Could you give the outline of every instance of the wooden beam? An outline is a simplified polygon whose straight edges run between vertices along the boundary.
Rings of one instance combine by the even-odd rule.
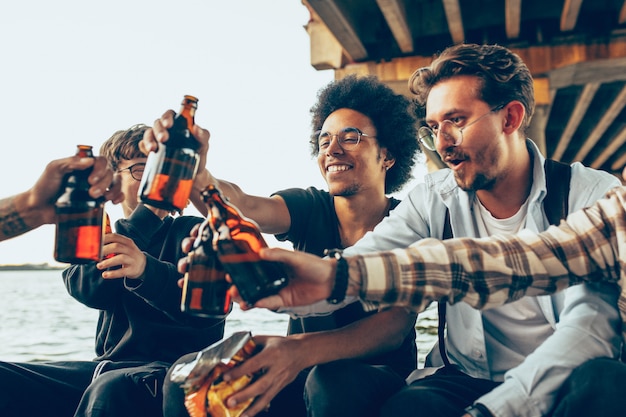
[[[561,31],[565,32],[573,30],[575,27],[578,17],[582,3],[582,0],[565,0],[562,12],[560,26]]]
[[[335,69],[340,68],[343,64],[343,49],[329,30],[320,20],[314,19],[307,23],[305,27],[310,39],[310,61],[312,66],[317,70]]]
[[[626,0],[624,0],[624,2],[622,5],[621,10],[619,16],[619,24],[621,24],[626,23]]]
[[[342,47],[348,57],[353,61],[361,61],[367,59],[368,55],[366,50],[352,26],[341,11],[335,0],[307,0],[309,5],[321,19],[332,34]]]
[[[505,0],[505,23],[507,38],[510,39],[515,39],[519,37],[520,33],[521,11],[521,0]]]
[[[602,118],[600,120],[592,131],[589,137],[585,142],[574,158],[574,161],[582,161],[589,152],[596,144],[605,132],[622,110],[626,104],[626,86],[624,86]]]
[[[458,0],[442,0],[447,21],[453,44],[457,44],[462,43],[465,39],[463,23],[461,14],[460,5]]]
[[[625,152],[622,156],[612,163],[611,168],[614,171],[621,171],[626,165],[626,154]]]
[[[615,137],[611,139],[608,146],[604,150],[590,165],[592,168],[599,169],[605,161],[609,159],[626,141],[626,129],[622,129]]]
[[[404,53],[411,53],[414,51],[413,40],[407,21],[406,12],[404,5],[404,3],[398,0],[376,0],[377,3],[400,49]]]
[[[558,160],[562,157],[580,123],[583,119],[586,112],[592,100],[600,86],[600,83],[589,83],[584,88],[582,92],[563,132],[559,140],[557,147],[553,153],[552,158]]]

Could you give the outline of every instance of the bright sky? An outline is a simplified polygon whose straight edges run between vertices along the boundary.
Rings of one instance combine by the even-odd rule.
[[[139,123],[150,124],[168,108],[178,110],[183,94],[190,94],[200,98],[195,121],[212,133],[208,164],[215,176],[235,182],[250,194],[267,195],[276,190],[290,187],[325,186],[316,164],[309,155],[307,143],[310,130],[309,108],[315,102],[317,91],[333,79],[333,71],[316,71],[310,64],[309,37],[304,28],[309,18],[307,9],[297,0],[246,0],[232,1],[190,0],[113,0],[106,2],[75,0],[25,0],[0,3],[0,111],[2,115],[4,152],[0,152],[1,197],[30,188],[50,160],[74,154],[77,144],[91,144],[95,150],[115,131]],[[21,237],[0,243],[0,264],[53,262],[54,226],[44,226]],[[110,205],[107,209],[115,219],[122,212]]]

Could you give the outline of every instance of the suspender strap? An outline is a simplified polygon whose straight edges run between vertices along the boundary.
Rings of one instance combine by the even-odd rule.
[[[445,339],[444,334],[446,319],[446,309],[447,301],[443,300],[438,302],[438,344],[440,355],[445,366],[447,367],[451,365],[447,356],[445,346]],[[450,220],[450,214],[448,209],[446,209],[445,221],[444,226],[443,235],[443,239],[450,239],[453,237]]]
[[[546,159],[545,163],[546,183],[547,193],[543,203],[544,211],[551,225],[558,225],[562,219],[566,218],[568,211],[568,201],[571,177],[571,167],[566,164],[549,159]]]

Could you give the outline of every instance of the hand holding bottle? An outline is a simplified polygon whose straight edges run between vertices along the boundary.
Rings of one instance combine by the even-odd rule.
[[[169,138],[169,134],[168,130],[173,126],[176,113],[172,110],[168,110],[158,119],[154,122],[153,127],[147,130],[140,145],[140,149],[146,154],[150,152],[156,152],[160,143],[166,143]],[[210,182],[210,175],[206,168],[207,154],[209,147],[210,132],[196,124],[191,127],[191,133],[200,145],[197,151],[199,157],[198,170],[194,182],[194,188],[199,191],[203,190]]]
[[[104,238],[103,255],[104,259],[95,265],[99,270],[103,270],[102,277],[106,279],[126,278],[133,279],[141,278],[144,274],[147,262],[145,253],[140,250],[132,239],[116,233],[107,233]],[[111,257],[106,256],[110,254],[115,254]]]

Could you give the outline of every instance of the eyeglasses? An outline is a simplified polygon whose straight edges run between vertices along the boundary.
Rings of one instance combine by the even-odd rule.
[[[423,126],[418,129],[418,137],[423,146],[430,151],[436,151],[436,142],[439,134],[443,134],[451,144],[451,146],[459,146],[463,141],[463,131],[472,125],[476,123],[491,113],[496,112],[504,108],[504,103],[493,108],[488,112],[482,115],[473,121],[468,123],[463,126],[457,126],[460,121],[446,120],[442,121],[438,127],[433,127]]]
[[[331,134],[330,132],[317,130],[312,136],[311,142],[317,145],[318,153],[326,151],[330,145],[333,137],[336,137],[339,145],[343,150],[348,151],[355,149],[360,142],[362,137],[368,137],[373,138],[376,136],[371,136],[364,133],[354,127],[345,127],[336,134]]]
[[[140,162],[142,163],[137,163],[132,165],[129,167],[117,171],[120,172],[126,171],[128,170],[133,179],[137,181],[141,181],[145,168],[146,163]]]

